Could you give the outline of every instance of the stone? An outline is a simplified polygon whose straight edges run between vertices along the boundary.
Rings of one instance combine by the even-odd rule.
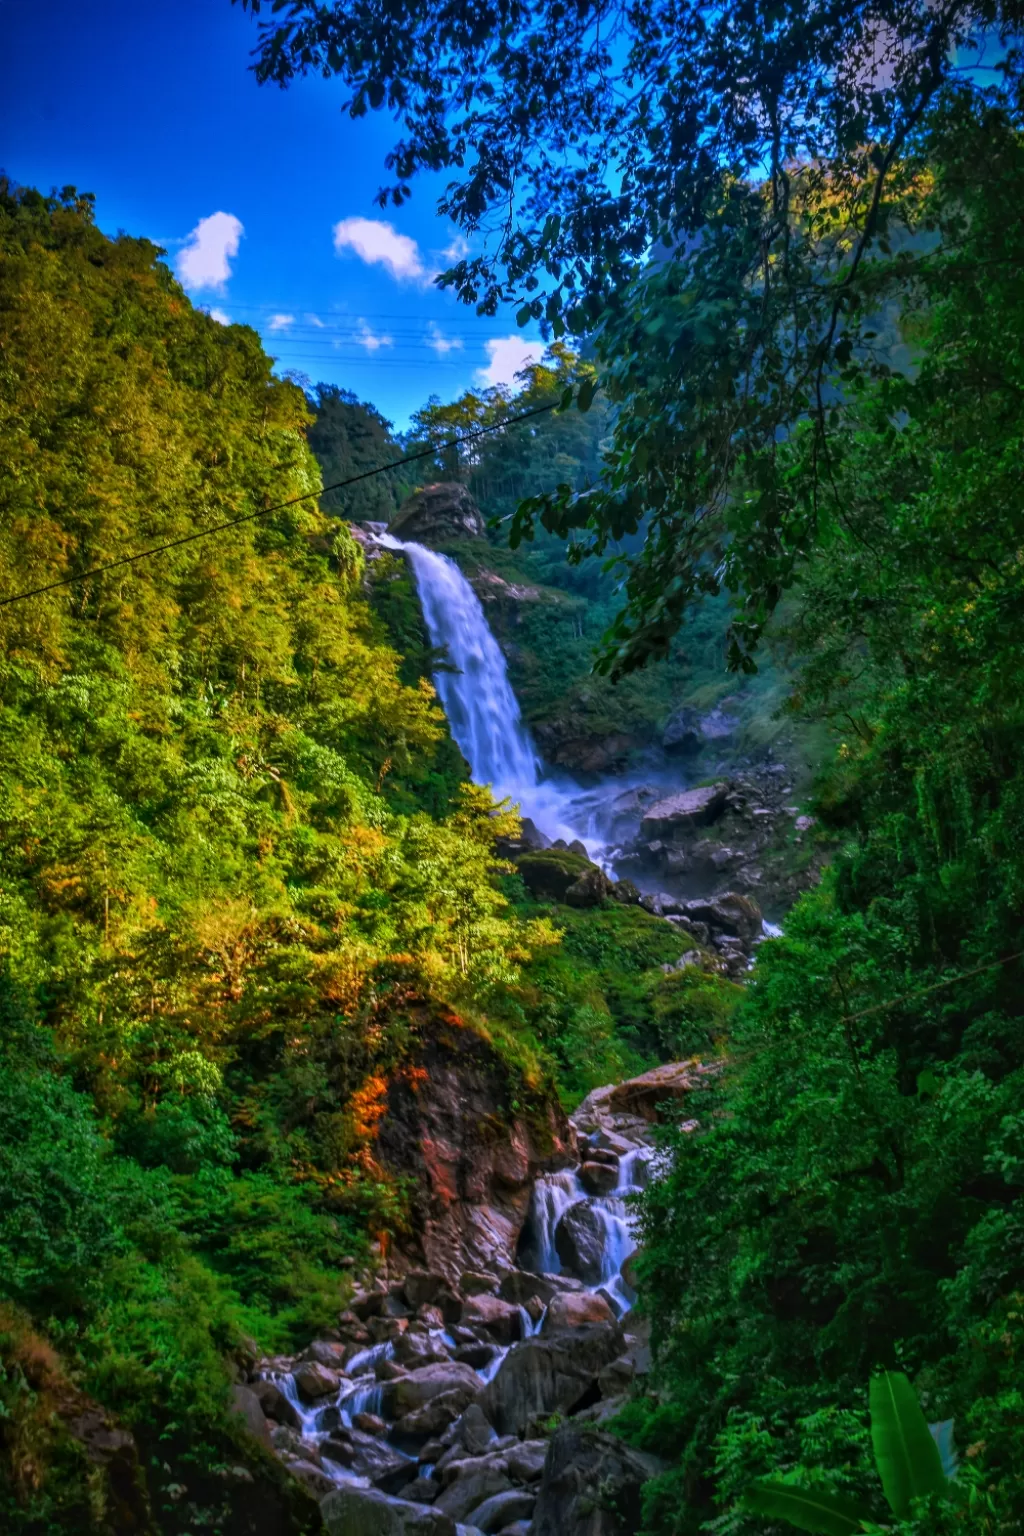
[[[518,1306],[492,1294],[478,1294],[467,1299],[463,1309],[463,1325],[475,1328],[485,1328],[499,1344],[508,1345],[520,1339],[523,1331],[522,1318]]]
[[[591,1200],[581,1200],[565,1209],[557,1224],[554,1235],[556,1252],[565,1270],[574,1277],[589,1285],[596,1284],[601,1280],[604,1261],[604,1248],[607,1237],[607,1231]]]
[[[532,1528],[532,1522],[528,1520],[518,1520],[505,1527],[500,1533],[500,1536],[531,1536]]]
[[[670,1063],[613,1087],[609,1095],[608,1106],[612,1113],[627,1114],[647,1123],[654,1123],[661,1118],[660,1106],[666,1102],[674,1105],[680,1103],[695,1086],[694,1070],[690,1063]]]
[[[521,1490],[512,1490],[492,1496],[472,1512],[472,1523],[487,1536],[503,1531],[509,1523],[522,1519],[529,1519],[533,1512],[536,1500],[534,1494]]]
[[[344,1367],[345,1359],[348,1347],[346,1343],[324,1340],[314,1340],[299,1357],[301,1362],[314,1362],[335,1371],[341,1371]]]
[[[588,1193],[597,1196],[609,1194],[618,1186],[618,1169],[607,1164],[588,1160],[582,1164],[579,1170],[579,1179]]]
[[[459,1454],[459,1446],[453,1446],[451,1452],[440,1461],[434,1471],[439,1478],[443,1487],[447,1488],[457,1480],[467,1478],[477,1473],[496,1471],[502,1474],[507,1473],[507,1459],[494,1448],[500,1443],[496,1439],[485,1454],[466,1456]]]
[[[591,866],[566,889],[562,898],[566,904],[580,908],[587,908],[599,906],[612,892],[613,884],[605,873],[597,866]]]
[[[529,1483],[535,1482],[541,1477],[548,1449],[548,1440],[539,1438],[522,1442],[512,1447],[507,1453],[507,1463],[509,1474],[514,1480]]]
[[[477,1372],[487,1367],[499,1352],[499,1345],[479,1341],[469,1345],[461,1345],[454,1351],[454,1359],[459,1362],[467,1364]]]
[[[397,1380],[384,1385],[386,1413],[390,1417],[398,1417],[420,1407],[443,1393],[452,1392],[464,1394],[466,1404],[477,1395],[482,1385],[480,1379],[470,1367],[458,1362],[448,1361],[438,1364],[431,1364],[412,1371]]]
[[[403,1435],[416,1438],[441,1436],[456,1423],[466,1405],[466,1395],[462,1389],[454,1389],[440,1394],[430,1401],[402,1416],[397,1422],[397,1427]]]
[[[460,1279],[459,1288],[465,1298],[483,1294],[496,1294],[500,1284],[500,1277],[491,1273],[475,1271],[464,1271]]]
[[[473,1402],[465,1409],[458,1426],[458,1436],[460,1444],[471,1454],[479,1455],[484,1454],[495,1439],[495,1430],[477,1403]]]
[[[252,1384],[252,1389],[258,1399],[264,1415],[277,1423],[297,1430],[302,1428],[302,1418],[296,1408],[289,1401],[273,1381],[259,1380]]]
[[[641,893],[638,887],[630,879],[624,878],[613,882],[608,893],[614,901],[624,905],[635,905],[640,903]]]
[[[398,1497],[407,1502],[426,1504],[434,1503],[440,1491],[439,1486],[433,1478],[420,1475],[415,1479],[399,1490]]]
[[[556,1431],[551,1441],[533,1517],[532,1536],[632,1536],[643,1527],[642,1488],[648,1479],[664,1469],[661,1463],[604,1431],[565,1425]]]
[[[636,1249],[624,1259],[620,1267],[620,1275],[625,1285],[635,1293],[638,1289],[638,1280],[636,1264],[643,1250]]]
[[[406,1525],[394,1501],[375,1490],[349,1486],[335,1487],[321,1503],[320,1510],[323,1526],[330,1536],[405,1536]]]
[[[374,1436],[355,1430],[350,1437],[343,1439],[331,1437],[323,1442],[320,1449],[323,1458],[344,1467],[355,1475],[365,1478],[386,1493],[393,1494],[411,1477],[415,1467],[408,1457]]]
[[[379,1436],[385,1434],[387,1430],[387,1423],[377,1415],[363,1411],[352,1416],[352,1424],[355,1429],[371,1435]]]
[[[714,784],[680,792],[658,801],[647,809],[641,823],[641,836],[649,838],[663,837],[667,834],[690,831],[696,828],[713,824],[725,811],[728,786],[723,780]]]
[[[365,1323],[370,1317],[383,1315],[387,1293],[381,1290],[374,1290],[352,1299],[349,1310],[355,1315],[360,1322]]]
[[[512,1485],[505,1473],[494,1466],[471,1470],[465,1475],[457,1477],[442,1491],[435,1503],[435,1507],[447,1514],[454,1520],[462,1521],[471,1516],[476,1509],[497,1494],[512,1491]]]
[[[417,1310],[417,1319],[425,1324],[430,1331],[441,1331],[444,1327],[444,1317],[440,1308],[431,1304],[423,1304]]]
[[[471,494],[465,486],[454,482],[437,482],[424,487],[407,499],[391,521],[387,532],[400,539],[434,545],[460,539],[483,537],[485,530],[483,518]]]
[[[449,1358],[448,1350],[441,1341],[431,1338],[430,1333],[420,1333],[406,1332],[401,1338],[395,1341],[393,1358],[399,1365],[411,1368],[416,1368],[435,1363],[442,1363]]]
[[[585,857],[553,846],[550,849],[530,854],[517,860],[518,871],[531,894],[540,899],[564,900],[569,889],[590,871],[597,868]]]
[[[422,1306],[432,1304],[440,1291],[446,1287],[447,1281],[444,1275],[422,1269],[414,1269],[409,1271],[405,1277],[403,1289],[406,1302],[415,1312]]]
[[[603,1397],[609,1398],[620,1396],[628,1390],[636,1374],[633,1361],[624,1355],[602,1368],[598,1375],[598,1384]]]
[[[259,1395],[251,1387],[235,1384],[231,1390],[231,1412],[237,1417],[242,1419],[250,1433],[268,1448],[271,1444],[271,1431]]]
[[[501,1278],[500,1293],[503,1298],[518,1305],[526,1305],[532,1297],[539,1297],[546,1306],[553,1296],[568,1291],[577,1291],[583,1289],[582,1282],[569,1276],[541,1273],[513,1269],[505,1272]]]
[[[288,1471],[307,1487],[311,1493],[318,1498],[328,1495],[336,1486],[329,1476],[321,1467],[306,1459],[299,1459],[287,1461]],[[370,1536],[369,1532],[361,1532],[359,1536]]]
[[[579,1404],[596,1399],[598,1371],[622,1353],[623,1335],[616,1324],[594,1324],[584,1327],[533,1336],[509,1352],[492,1381],[485,1386],[476,1403],[499,1435],[526,1433],[533,1419],[548,1419],[554,1413],[569,1413]]]
[[[748,948],[762,934],[763,924],[762,914],[759,906],[752,898],[737,892],[729,892],[709,900],[692,900],[685,903],[683,915],[690,919],[706,923],[712,934],[736,937]]]
[[[310,1362],[297,1367],[294,1373],[294,1380],[301,1395],[310,1402],[334,1394],[339,1390],[341,1378],[338,1372],[314,1362]]]
[[[580,1293],[557,1295],[549,1304],[543,1325],[543,1332],[550,1332],[562,1328],[576,1328],[594,1324],[614,1323],[616,1319],[615,1313],[600,1294],[585,1291]]]
[[[374,1375],[376,1380],[382,1382],[395,1380],[407,1373],[408,1367],[393,1359],[381,1359],[374,1364]]]

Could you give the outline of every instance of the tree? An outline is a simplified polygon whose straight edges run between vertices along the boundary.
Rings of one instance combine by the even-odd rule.
[[[331,485],[384,465],[401,456],[401,449],[392,436],[392,424],[372,405],[359,401],[353,392],[334,385],[319,383],[315,389],[315,418],[307,434],[309,445],[318,460],[325,485]],[[346,489],[331,491],[321,496],[320,503],[325,510],[355,521],[388,521],[399,501],[399,488],[390,474],[375,476]]]
[[[831,434],[857,384],[890,366],[873,345],[880,303],[901,303],[917,276],[906,238],[921,233],[919,197],[927,172],[928,129],[936,113],[951,107],[975,124],[996,110],[1020,125],[1021,0],[750,0],[726,7],[706,0],[578,0],[501,0],[473,9],[444,0],[402,0],[382,15],[369,0],[280,0],[261,30],[256,76],[283,84],[308,71],[343,79],[352,117],[387,108],[403,124],[379,201],[400,205],[419,170],[455,172],[439,208],[484,249],[458,263],[440,279],[485,314],[514,301],[522,324],[537,318],[557,336],[588,333],[617,417],[600,484],[583,496],[570,483],[525,505],[513,537],[539,519],[552,530],[581,535],[595,555],[626,533],[645,530],[644,552],[628,561],[627,609],[608,636],[601,667],[619,675],[662,653],[695,601],[726,586],[737,596],[730,664],[747,669],[765,624],[819,539],[822,500],[833,479]],[[794,495],[780,462],[779,443],[804,418],[812,421],[810,499]],[[949,250],[956,246],[955,222],[938,232]]]

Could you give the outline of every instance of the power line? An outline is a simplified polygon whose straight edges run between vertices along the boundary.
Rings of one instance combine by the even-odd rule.
[[[219,523],[210,528],[191,533],[125,557],[103,563],[80,573],[5,597],[0,599],[0,608],[61,588],[82,582],[104,573],[131,565],[139,561],[263,517],[336,490],[344,488],[494,432],[549,412],[559,405],[560,401],[552,401],[502,421],[478,428],[439,444],[430,446],[387,464],[381,465],[325,487],[316,493],[304,493],[268,507]]]

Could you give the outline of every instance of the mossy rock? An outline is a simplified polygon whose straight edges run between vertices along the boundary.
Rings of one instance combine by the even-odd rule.
[[[566,849],[552,848],[523,855],[516,861],[518,870],[527,888],[535,898],[563,901],[567,891],[595,867],[583,856]]]

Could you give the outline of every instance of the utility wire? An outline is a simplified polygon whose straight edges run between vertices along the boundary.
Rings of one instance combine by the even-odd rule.
[[[318,493],[304,493],[273,505],[188,534],[134,554],[100,564],[81,573],[56,580],[0,599],[0,609],[54,590],[82,582],[109,571],[122,568],[158,554],[216,534],[309,500],[315,501],[317,497],[352,485],[478,438],[489,433],[535,418],[556,408],[561,401],[552,401],[502,421],[475,429],[440,444],[431,446],[322,488]]]

